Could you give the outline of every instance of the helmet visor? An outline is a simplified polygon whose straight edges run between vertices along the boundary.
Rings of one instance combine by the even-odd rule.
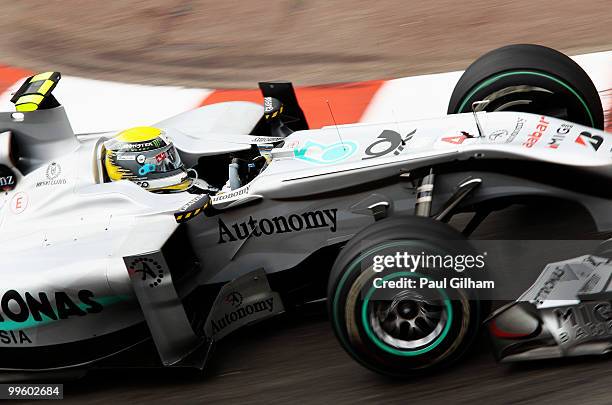
[[[116,161],[125,167],[129,167],[134,175],[141,177],[147,177],[151,175],[158,174],[169,173],[182,168],[182,163],[179,155],[174,146],[170,144],[157,149],[146,151],[116,151]]]

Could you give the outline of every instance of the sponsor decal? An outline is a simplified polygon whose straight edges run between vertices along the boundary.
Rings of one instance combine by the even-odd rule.
[[[189,201],[179,209],[179,212],[184,212],[191,211],[191,209],[195,206],[200,204],[197,203],[209,196],[205,194],[201,194],[196,196]]]
[[[224,299],[224,302],[236,308],[241,306],[243,302],[243,295],[236,291],[229,293]]]
[[[15,183],[15,177],[12,175],[8,175],[6,176],[0,176],[0,187],[3,191],[7,191],[14,187]]]
[[[529,135],[527,139],[523,144],[526,148],[531,148],[540,140],[543,135],[547,130],[550,123],[547,121],[545,116],[541,116],[538,122],[534,131]]]
[[[490,142],[497,143],[512,143],[516,138],[519,133],[522,129],[527,119],[522,118],[518,118],[515,127],[511,133],[509,134],[507,130],[503,129],[494,131],[487,136]]]
[[[8,167],[4,165],[0,165],[0,190],[6,192],[13,190],[16,186],[17,179],[14,172]]]
[[[300,140],[288,140],[290,141],[286,141],[284,145],[285,148],[293,149],[298,148],[300,144]]]
[[[199,215],[208,205],[210,201],[210,197],[206,194],[201,194],[194,197],[180,208],[179,211],[175,212],[174,216],[177,223],[182,223],[187,221]]]
[[[384,130],[377,138],[378,140],[368,146],[364,153],[368,156],[361,159],[364,160],[376,158],[384,156],[392,152],[397,156],[404,150],[406,142],[409,141],[416,132],[416,129],[404,136],[403,138],[398,132],[390,130]]]
[[[249,237],[259,237],[267,235],[297,232],[313,229],[327,228],[332,232],[336,232],[337,228],[337,209],[325,209],[321,210],[311,211],[300,214],[293,214],[286,216],[278,216],[271,218],[254,219],[251,215],[248,220],[227,225],[220,216],[218,219],[218,229],[219,235],[218,244],[243,240]]]
[[[62,172],[62,169],[59,163],[51,162],[47,168],[46,172],[46,176],[47,180],[41,181],[36,183],[36,187],[50,186],[59,185],[63,185],[67,184],[67,180],[64,178],[59,178]]]
[[[294,154],[295,158],[314,164],[332,164],[341,162],[347,159],[357,151],[358,147],[357,143],[350,141],[345,141],[327,145],[322,144],[312,141],[307,141],[301,148],[297,147],[294,150]]]
[[[561,143],[565,140],[566,136],[569,132],[573,126],[572,124],[562,124],[556,131],[556,132],[552,137],[548,144],[548,147],[553,149],[557,149]]]
[[[242,187],[230,192],[215,195],[215,196],[211,197],[211,201],[214,203],[212,204],[216,203],[233,199],[240,196],[247,195],[249,192],[250,185],[249,185]]]
[[[145,257],[139,257],[131,261],[128,265],[128,273],[132,276],[138,275],[142,281],[147,282],[150,288],[154,288],[162,283],[165,273],[163,266],[160,263],[153,259]]]
[[[47,292],[30,293],[30,292],[21,293],[15,290],[9,290],[4,293],[0,299],[0,329],[6,330],[4,322],[12,322],[18,324],[23,324],[22,327],[29,327],[36,326],[36,323],[51,320],[55,321],[75,316],[83,316],[98,313],[103,310],[103,305],[96,300],[93,292],[88,290],[79,290],[75,301],[66,292],[58,291],[53,294],[54,300],[53,305]]]
[[[522,129],[526,120],[523,118],[518,118],[515,127],[512,132],[508,135],[508,131],[503,129],[495,131],[487,136],[490,142],[497,143],[512,143],[516,138],[519,133]]]
[[[449,143],[456,144],[462,144],[468,137],[464,135],[459,135],[461,136],[446,137],[442,138],[442,141]]]
[[[243,306],[242,297],[238,292],[232,292],[225,297],[224,301],[235,307],[236,309],[226,313],[221,317],[215,320],[211,320],[212,330],[213,334],[216,334],[222,331],[234,323],[257,314],[266,312],[271,313],[274,308],[274,297],[270,297],[244,305]],[[237,298],[241,301],[236,301]]]
[[[558,331],[558,338],[561,343],[575,342],[590,338],[597,338],[608,335],[612,335],[612,304],[609,302],[599,302],[595,303],[588,303],[562,308],[557,308],[553,310],[553,322]]]
[[[518,118],[515,128],[510,135],[507,140],[506,143],[510,143],[514,141],[514,140],[518,134],[522,129],[526,121],[527,120],[522,118]]]
[[[29,195],[24,192],[19,192],[12,197],[10,205],[11,209],[14,214],[20,214],[26,210],[29,204]]]
[[[538,291],[535,297],[535,301],[542,303],[550,294],[558,283],[562,279],[566,272],[561,268],[556,268]]]
[[[471,138],[475,138],[475,136],[465,131],[460,131],[460,135],[448,137],[445,137],[441,138],[442,141],[453,144],[462,144],[466,139]]]
[[[46,175],[49,180],[53,180],[60,176],[61,174],[61,167],[58,163],[54,162],[53,162],[47,167],[46,174]]]
[[[32,341],[25,331],[21,330],[13,331],[8,331],[0,330],[0,344],[9,345],[25,345],[32,344]]]
[[[166,153],[164,152],[162,152],[155,156],[155,158],[157,163],[159,163],[163,161],[168,157]]]
[[[263,137],[259,136],[261,137],[253,137],[251,138],[251,142],[256,143],[274,143],[283,141],[286,138],[280,137]]]
[[[582,131],[575,140],[575,143],[585,146],[590,145],[597,152],[603,143],[603,137],[598,135],[594,135],[587,131]]]
[[[588,293],[594,290],[597,285],[601,280],[601,276],[599,274],[595,273],[589,277],[587,281],[581,288],[578,292],[579,293]]]
[[[146,164],[141,167],[140,168],[138,172],[140,176],[144,176],[148,174],[148,173],[155,172],[156,168],[157,167],[153,164]]]
[[[163,142],[159,139],[156,138],[155,140],[137,143],[125,143],[119,146],[120,151],[121,150],[136,151],[146,149],[152,149],[159,148],[165,146],[165,142]]]
[[[264,97],[264,112],[267,113],[271,112],[274,108],[273,104],[272,99],[271,97]]]
[[[499,143],[503,143],[507,142],[508,131],[501,129],[503,130],[498,130],[493,132],[488,135],[488,139],[492,142]]]

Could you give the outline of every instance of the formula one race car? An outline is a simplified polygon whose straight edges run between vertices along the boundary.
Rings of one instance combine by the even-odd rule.
[[[0,365],[5,379],[29,373],[79,372],[98,367],[155,366],[203,368],[215,342],[242,326],[291,310],[304,303],[328,297],[330,319],[342,347],[362,365],[388,375],[403,376],[427,372],[452,363],[467,350],[487,313],[475,293],[459,285],[431,289],[431,297],[408,286],[388,288],[382,295],[371,286],[380,273],[372,266],[380,254],[403,248],[416,252],[458,253],[471,248],[466,239],[490,213],[517,202],[570,201],[585,209],[601,232],[611,230],[612,137],[603,131],[603,111],[597,92],[587,75],[568,57],[542,46],[517,45],[501,48],[482,57],[467,69],[453,92],[447,116],[432,120],[347,125],[309,129],[290,82],[260,82],[265,105],[232,101],[198,108],[145,128],[130,129],[119,134],[74,134],[63,108],[51,94],[61,75],[51,72],[29,77],[13,97],[18,112],[0,113]],[[447,224],[458,212],[475,214],[462,233]],[[380,283],[405,274],[390,268]]]

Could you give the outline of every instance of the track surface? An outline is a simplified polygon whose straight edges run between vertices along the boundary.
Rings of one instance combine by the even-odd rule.
[[[508,43],[541,43],[572,54],[612,49],[612,11],[608,0],[578,2],[571,0],[462,1],[444,0],[429,2],[410,0],[350,1],[298,0],[247,2],[238,0],[122,1],[90,2],[66,0],[59,3],[25,0],[3,4],[4,28],[0,34],[0,62],[33,70],[60,70],[67,74],[150,84],[174,84],[203,87],[253,87],[258,80],[289,78],[302,85],[387,78],[462,69],[483,52]],[[296,316],[278,318],[240,332],[221,342],[204,377],[181,372],[127,370],[96,372],[79,381],[66,385],[65,403],[138,403],[166,401],[174,403],[427,403],[575,403],[606,404],[611,402],[612,373],[609,359],[595,358],[531,363],[509,366],[496,364],[488,350],[485,337],[462,364],[441,374],[410,381],[398,382],[379,377],[353,362],[337,344],[326,318],[324,304],[312,304]],[[529,238],[534,232],[555,234],[555,230],[579,230],[580,225],[568,225],[562,211],[548,210],[548,220],[556,223],[556,229],[544,228],[541,215],[525,210],[514,210],[515,216],[497,215],[485,224],[480,235],[494,238],[501,229],[517,237]],[[559,248],[560,258],[581,253]]]
[[[34,71],[57,70],[72,75],[149,84],[173,84],[200,87],[254,87],[259,80],[287,79],[301,85],[349,81],[375,80],[462,69],[484,52],[509,43],[539,43],[572,54],[609,50],[612,45],[612,12],[609,0],[463,0],[376,0],[273,0],[255,1],[233,0],[110,0],[102,1],[64,0],[60,3],[52,1],[22,0],[2,3],[3,28],[0,32],[0,63],[27,68]]]

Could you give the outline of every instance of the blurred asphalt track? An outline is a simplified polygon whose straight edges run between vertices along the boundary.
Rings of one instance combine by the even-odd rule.
[[[207,1],[100,1],[66,0],[60,2],[23,0],[3,3],[3,29],[0,35],[0,63],[37,70],[60,70],[64,73],[102,79],[152,84],[173,84],[204,87],[254,87],[258,80],[286,78],[302,85],[389,78],[462,69],[484,52],[507,43],[539,43],[573,54],[612,49],[612,10],[610,0],[490,1],[344,0],[300,0],[249,2],[243,0]],[[204,376],[172,370],[152,371],[131,370],[94,372],[80,381],[66,385],[65,403],[137,403],[166,401],[170,403],[428,403],[556,403],[611,404],[612,364],[607,358],[586,358],[501,366],[494,362],[484,337],[465,362],[443,373],[415,380],[399,382],[379,377],[353,362],[337,344],[327,320],[324,305],[315,303],[303,309],[298,316],[284,316],[244,330],[221,342]],[[577,239],[583,232],[584,220],[567,221],[566,210],[544,207],[538,212],[517,208],[490,218],[480,232],[481,236],[529,238],[535,233],[555,235],[557,231],[574,231]],[[559,259],[583,254],[559,247]],[[540,264],[525,269],[539,275]],[[522,257],[523,264],[535,259]]]
[[[2,2],[3,26],[0,32],[0,63],[27,68],[34,71],[59,70],[65,74],[148,84],[174,84],[195,87],[254,87],[259,80],[286,79],[301,85],[392,78],[462,69],[484,52],[509,43],[539,43],[572,54],[609,50],[612,45],[612,10],[609,0],[429,0],[286,0],[264,1],[226,0],[64,0],[60,1],[20,0]]]

